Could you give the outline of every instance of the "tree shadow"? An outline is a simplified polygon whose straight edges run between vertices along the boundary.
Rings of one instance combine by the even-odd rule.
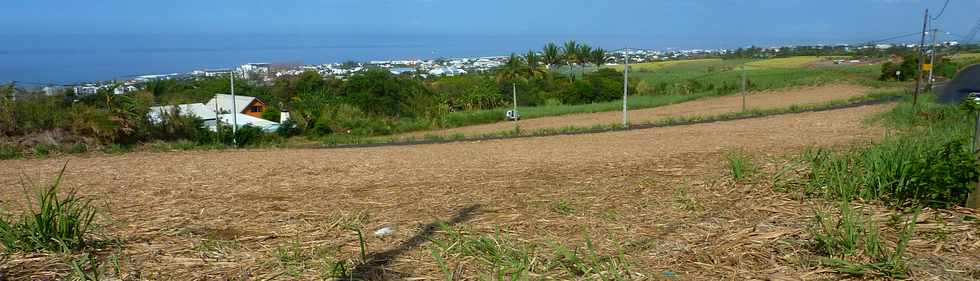
[[[367,260],[363,263],[358,265],[352,269],[352,276],[349,280],[385,280],[391,277],[386,274],[385,269],[388,266],[398,257],[406,252],[410,251],[419,247],[431,237],[439,226],[444,224],[452,226],[468,220],[477,213],[481,206],[480,204],[474,204],[462,209],[449,221],[435,221],[423,227],[421,231],[397,247],[385,251],[372,253],[367,256]]]

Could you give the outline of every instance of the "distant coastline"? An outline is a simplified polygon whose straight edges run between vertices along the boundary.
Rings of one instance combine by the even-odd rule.
[[[0,82],[21,81],[42,84],[70,84],[131,78],[142,75],[182,73],[203,69],[230,68],[251,62],[306,64],[327,64],[347,61],[400,60],[421,60],[443,58],[469,58],[507,55],[512,52],[524,52],[530,49],[537,50],[543,42],[575,39],[608,49],[617,49],[625,46],[628,38],[621,36],[582,38],[552,38],[536,35],[473,36],[401,35],[358,36],[354,35],[123,35],[118,36],[104,35],[91,36],[81,35],[47,36],[15,35],[0,35],[4,44],[0,44]],[[635,47],[664,50],[720,47],[737,48],[738,44],[657,41],[658,39],[628,40]]]

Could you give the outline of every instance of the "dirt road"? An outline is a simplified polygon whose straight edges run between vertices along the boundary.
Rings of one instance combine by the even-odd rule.
[[[425,132],[408,133],[400,137],[422,138],[428,135],[450,136],[454,134],[475,135],[494,133],[513,130],[515,125],[520,125],[522,130],[533,131],[549,128],[560,128],[570,126],[587,127],[620,123],[622,119],[621,111],[578,114],[522,120],[518,122],[504,122]],[[837,100],[844,100],[855,97],[868,94],[873,90],[867,87],[844,84],[830,85],[751,93],[747,98],[747,109],[766,109],[781,108],[797,105],[817,104]],[[636,124],[648,122],[654,122],[672,117],[711,116],[740,111],[742,97],[738,95],[709,98],[654,108],[634,110],[630,111],[630,121]]]

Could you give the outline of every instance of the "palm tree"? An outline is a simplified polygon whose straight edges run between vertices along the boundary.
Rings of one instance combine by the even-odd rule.
[[[509,59],[497,72],[497,79],[498,83],[504,83],[508,82],[512,83],[512,87],[513,91],[512,95],[513,103],[513,113],[517,116],[516,84],[521,81],[526,81],[525,71],[526,65],[522,58],[516,54],[512,53]]]
[[[568,65],[570,74],[570,81],[573,76],[571,73],[572,71],[572,64],[578,62],[579,52],[579,47],[577,41],[568,41],[564,44],[562,57],[565,63]]]
[[[606,61],[606,52],[604,49],[600,48],[595,48],[590,54],[590,61],[596,65],[596,69],[598,70]]]
[[[524,61],[526,64],[525,71],[526,69],[527,78],[529,80],[543,77],[545,73],[541,68],[542,57],[533,51],[529,50],[524,56]]]
[[[581,44],[578,51],[577,62],[580,66],[583,77],[585,73],[585,65],[591,61],[591,57],[592,47],[586,44]]]
[[[553,66],[558,65],[562,60],[562,56],[560,48],[553,42],[549,42],[543,49],[543,61],[546,65],[549,70]]]

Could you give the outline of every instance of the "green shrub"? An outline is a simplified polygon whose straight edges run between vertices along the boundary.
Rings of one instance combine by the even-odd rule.
[[[281,123],[276,132],[276,133],[285,138],[293,137],[300,134],[301,130],[297,124],[295,120],[290,119]]]
[[[59,187],[66,168],[62,168],[55,181],[48,186],[37,187],[35,196],[31,197],[30,208],[17,221],[13,221],[8,218],[0,218],[0,242],[7,250],[29,252],[41,250],[60,252],[83,249],[90,242],[89,237],[93,220],[97,211],[91,204],[89,200],[78,195],[73,191],[68,192],[64,197],[59,196]]]
[[[69,148],[67,152],[71,154],[77,154],[84,153],[88,151],[88,145],[84,143],[75,143]]]
[[[21,150],[14,146],[8,145],[0,144],[0,160],[15,159],[22,158],[23,156]]]

